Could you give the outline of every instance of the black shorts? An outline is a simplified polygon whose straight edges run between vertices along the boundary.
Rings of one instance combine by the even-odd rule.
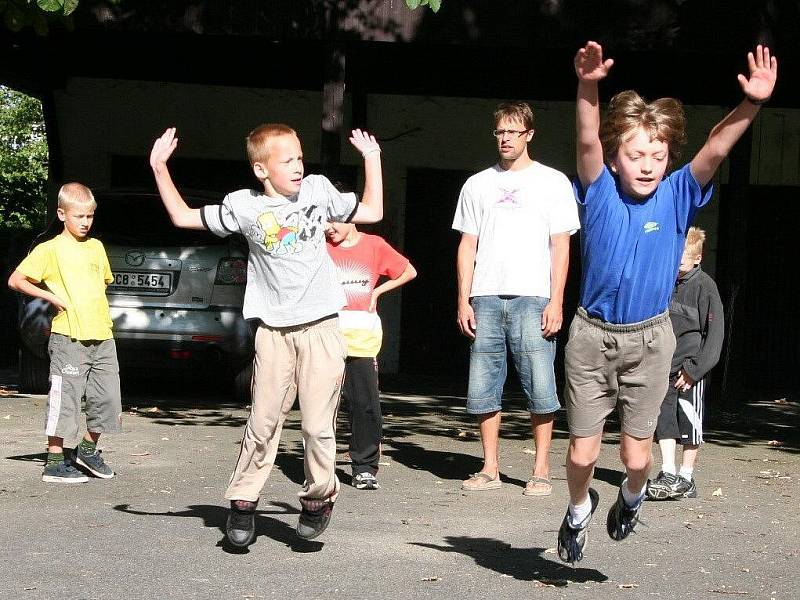
[[[667,393],[662,404],[655,433],[655,439],[674,439],[684,445],[698,445],[703,443],[703,432],[704,400],[706,389],[706,378],[699,380],[687,391],[680,391],[674,387],[676,378],[671,376]]]

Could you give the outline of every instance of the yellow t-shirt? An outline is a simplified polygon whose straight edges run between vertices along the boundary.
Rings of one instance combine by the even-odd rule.
[[[109,262],[102,243],[92,237],[79,242],[71,236],[59,235],[38,245],[15,269],[35,282],[43,282],[49,290],[66,304],[66,310],[60,311],[53,319],[51,331],[79,340],[103,340],[112,338],[110,311],[105,293],[106,287],[113,279]]]

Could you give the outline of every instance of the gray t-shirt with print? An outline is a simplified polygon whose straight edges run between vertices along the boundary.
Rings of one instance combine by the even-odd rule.
[[[355,194],[339,192],[325,176],[309,175],[302,181],[299,193],[290,197],[270,197],[258,191],[245,189],[228,194],[221,204],[201,208],[201,218],[207,229],[221,237],[236,233],[244,234],[250,250],[248,262],[247,281],[242,315],[247,319],[257,318],[272,327],[288,327],[310,322],[335,313],[346,304],[346,299],[327,251],[324,232],[327,221],[348,222],[354,214],[358,203]]]

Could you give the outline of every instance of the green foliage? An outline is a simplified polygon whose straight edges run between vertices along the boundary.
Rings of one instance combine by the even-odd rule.
[[[62,20],[69,22],[69,16],[76,10],[80,0],[0,0],[0,14],[6,27],[12,31],[16,32],[30,26],[40,35],[48,35],[50,22]]]
[[[410,10],[414,10],[418,7],[428,5],[434,13],[438,12],[441,7],[442,0],[405,0],[406,4]]]
[[[41,104],[38,100],[0,85],[0,228],[42,227],[46,217],[46,190],[48,162],[48,150]]]

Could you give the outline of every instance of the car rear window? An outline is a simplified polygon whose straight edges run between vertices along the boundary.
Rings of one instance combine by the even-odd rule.
[[[158,196],[147,194],[96,195],[97,207],[91,233],[92,237],[96,237],[106,244],[177,246],[206,245],[224,244],[227,240],[216,236],[205,230],[197,230],[181,229],[173,225],[164,206]],[[194,197],[187,195],[183,197],[191,208],[198,208],[205,205],[219,203],[223,197],[215,198]]]

